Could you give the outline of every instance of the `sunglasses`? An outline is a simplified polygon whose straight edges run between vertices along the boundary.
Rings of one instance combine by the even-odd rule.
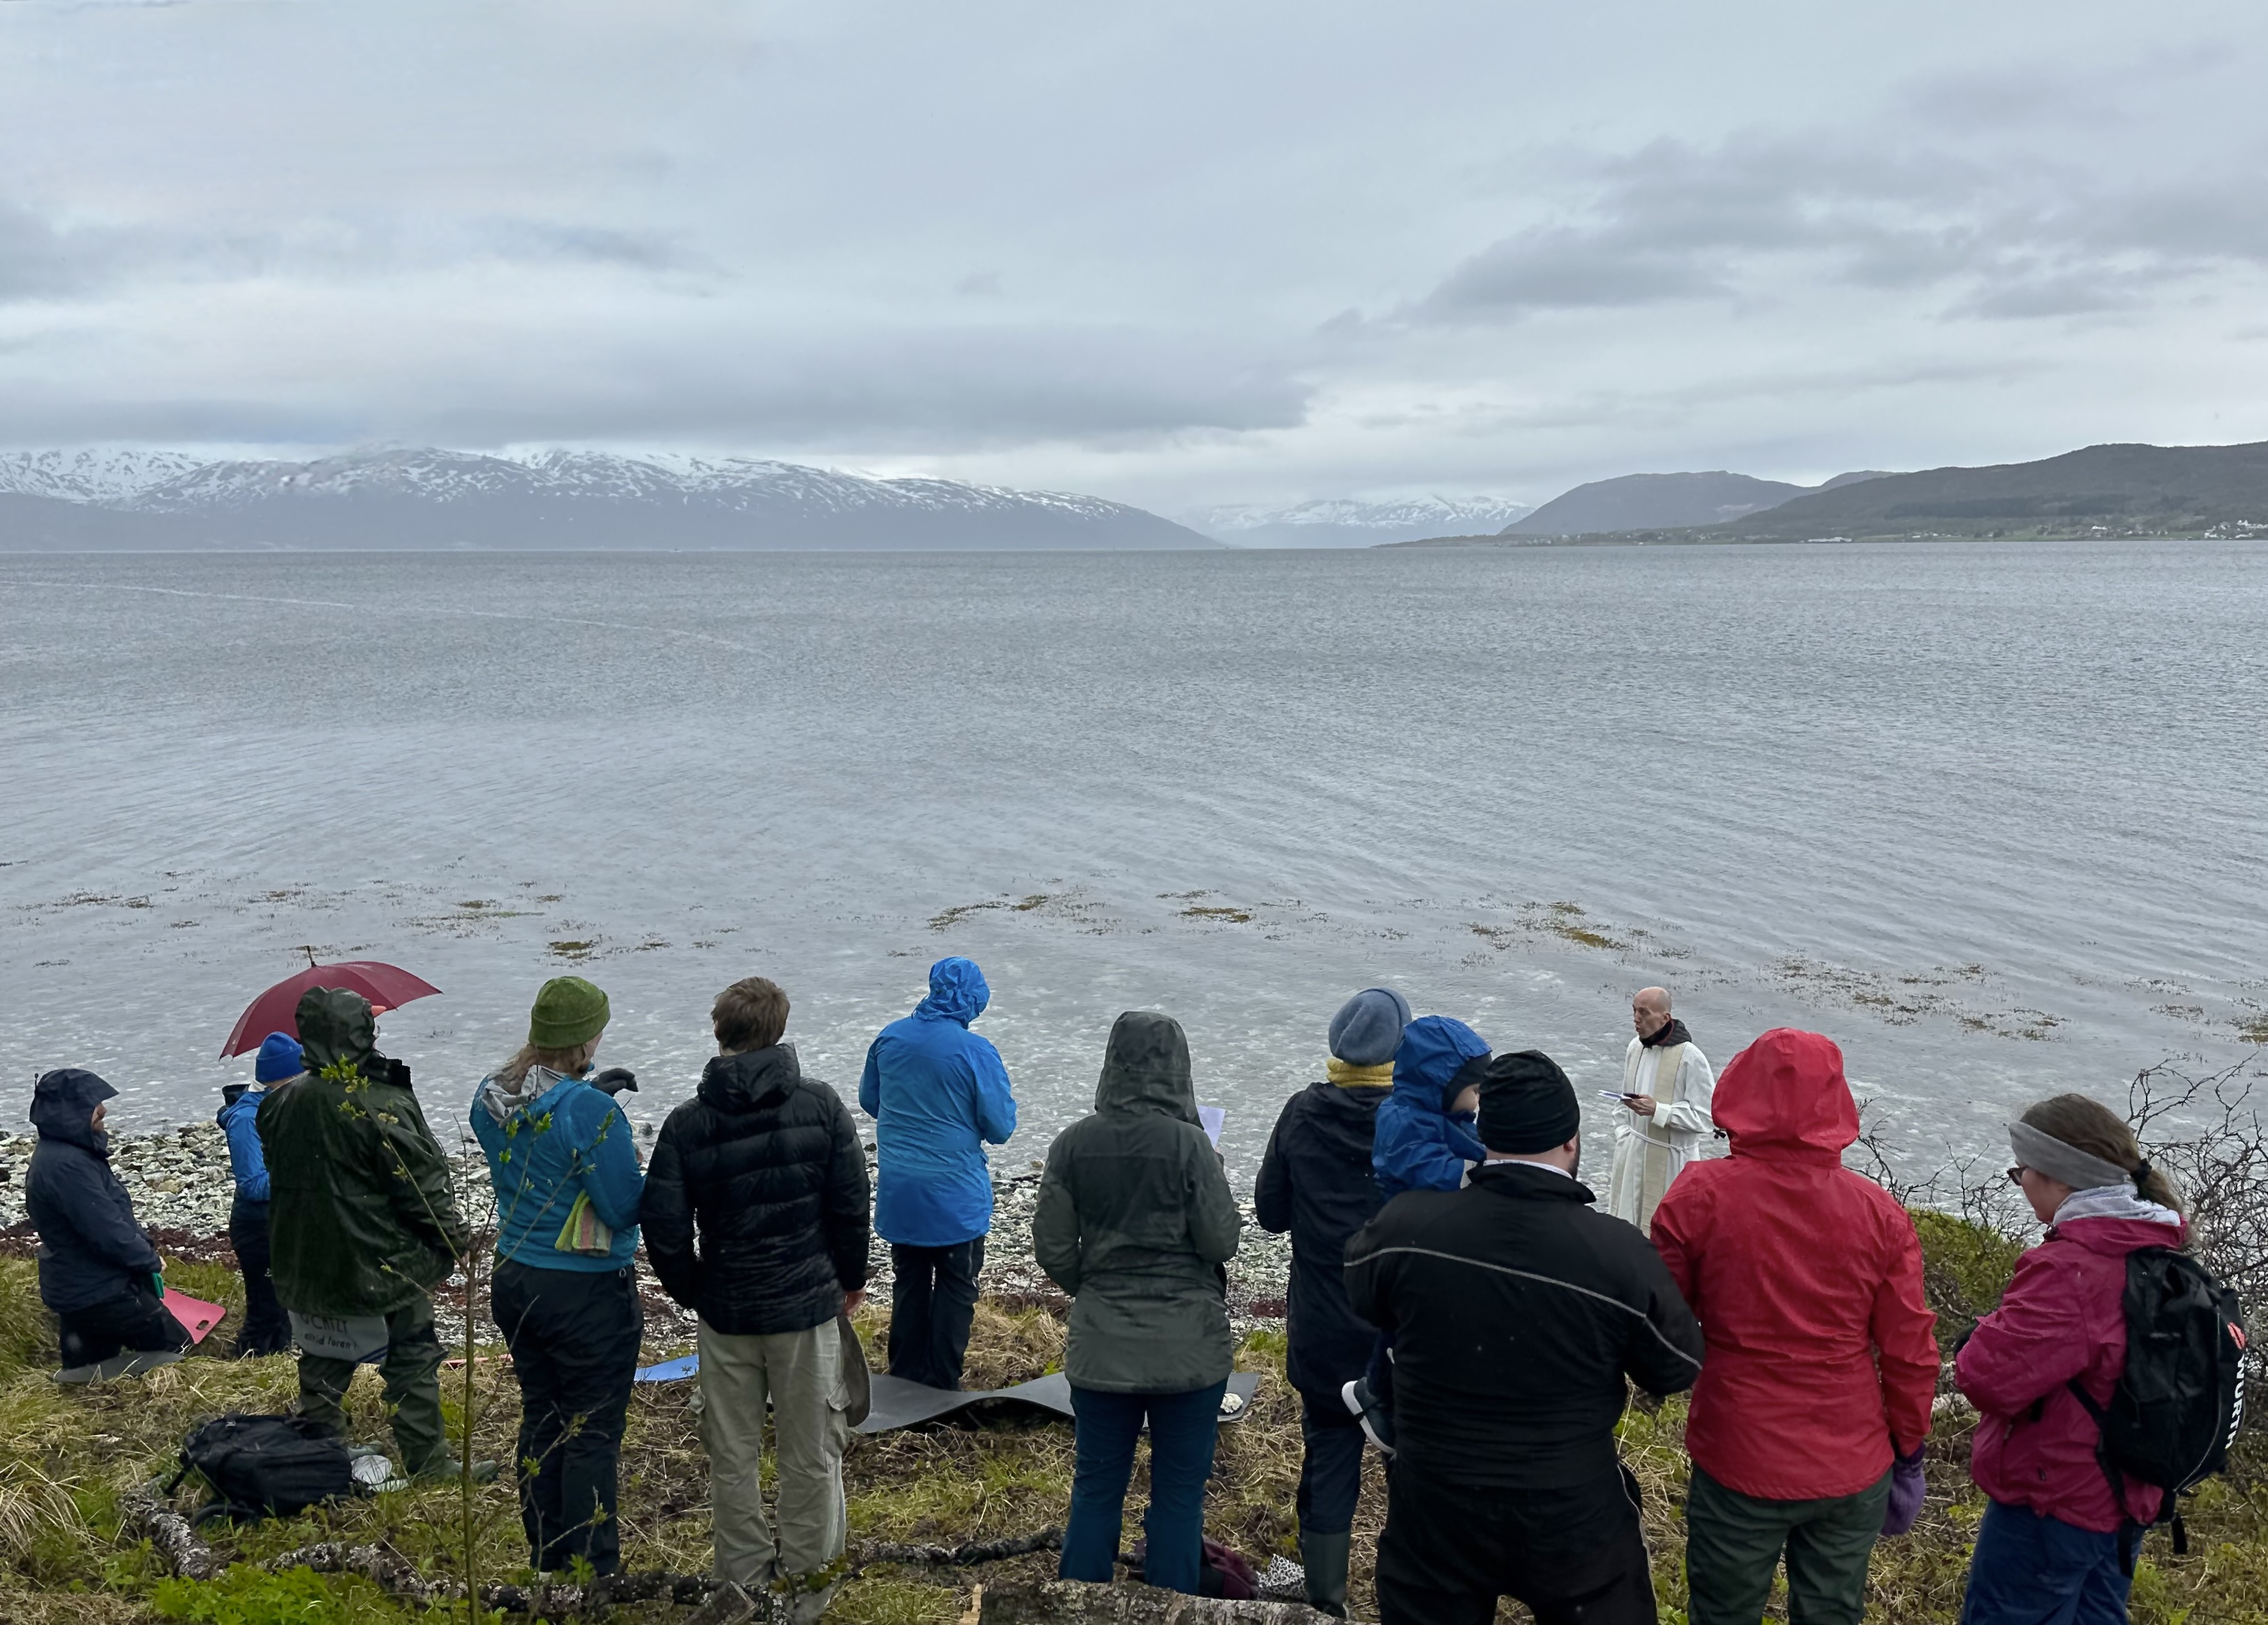
[[[2023,1165],[2015,1165],[2007,1170],[2007,1177],[2012,1184],[2021,1187],[2023,1182],[2023,1176],[2027,1170]]]

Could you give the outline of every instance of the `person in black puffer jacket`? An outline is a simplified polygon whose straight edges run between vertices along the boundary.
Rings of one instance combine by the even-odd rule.
[[[1340,1396],[1345,1383],[1363,1376],[1372,1358],[1377,1330],[1353,1312],[1344,1282],[1346,1241],[1376,1215],[1381,1204],[1372,1160],[1378,1109],[1391,1092],[1394,1055],[1412,1015],[1408,1001],[1392,988],[1372,987],[1349,1000],[1329,1022],[1327,1077],[1289,1099],[1268,1142],[1255,1192],[1255,1214],[1261,1229],[1292,1236],[1292,1257],[1289,1290],[1287,1378],[1301,1397],[1304,1451],[1296,1502],[1307,1601],[1321,1612],[1344,1618],[1353,1516],[1359,1495],[1365,1435]]]
[[[793,1047],[781,1042],[790,1002],[772,981],[753,977],[729,986],[716,1001],[711,1017],[720,1054],[707,1064],[696,1098],[675,1108],[659,1134],[646,1177],[641,1217],[649,1259],[669,1296],[697,1314],[703,1437],[711,1459],[715,1574],[750,1588],[824,1569],[843,1553],[847,1529],[840,1462],[849,1435],[850,1390],[843,1370],[848,1313],[864,1299],[871,1228],[868,1168],[847,1108],[829,1084],[801,1075]],[[767,1394],[775,1412],[779,1528],[775,1540],[758,1489],[761,1444]],[[817,1589],[797,1596],[795,1619],[817,1619],[829,1593]]]
[[[84,1069],[63,1067],[37,1079],[30,1116],[40,1134],[26,1178],[25,1206],[40,1240],[38,1267],[40,1298],[58,1317],[63,1370],[58,1380],[78,1382],[132,1372],[179,1359],[190,1337],[163,1303],[162,1260],[135,1216],[130,1198],[109,1166],[108,1136],[103,1127],[107,1101],[118,1092],[103,1079]]]

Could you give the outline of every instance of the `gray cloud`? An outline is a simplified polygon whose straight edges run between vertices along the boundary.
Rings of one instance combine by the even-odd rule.
[[[428,440],[470,447],[552,439],[825,450],[850,447],[882,454],[963,451],[1053,439],[1151,439],[1188,432],[1241,432],[1295,425],[1305,417],[1310,392],[1278,358],[1227,338],[1118,329],[1035,327],[791,335],[775,330],[703,331],[696,343],[658,342],[646,331],[563,332],[541,323],[521,334],[488,334],[475,348],[451,326],[403,342],[380,364],[366,361],[337,383],[297,376],[239,380],[237,388],[197,390],[143,373],[106,377],[85,368],[61,368],[48,389],[0,396],[0,443],[120,438],[168,442],[343,444]]]
[[[0,301],[76,295],[107,284],[130,256],[114,234],[86,231],[69,233],[59,230],[42,215],[0,197]]]
[[[1450,323],[1507,320],[1545,310],[1772,296],[1793,280],[1944,292],[1948,314],[1989,319],[2024,319],[2131,307],[2158,288],[2226,266],[2268,267],[2268,211],[2232,162],[2225,185],[2139,183],[2019,157],[1993,161],[1936,147],[1887,148],[1818,131],[1736,137],[1711,147],[1667,139],[1578,166],[1585,195],[1565,219],[1506,236],[1455,268],[1409,313],[1419,321]]]

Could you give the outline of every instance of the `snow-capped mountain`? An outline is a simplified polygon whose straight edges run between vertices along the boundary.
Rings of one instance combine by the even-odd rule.
[[[0,492],[110,506],[121,505],[151,486],[188,472],[199,465],[196,459],[180,453],[119,447],[89,447],[69,450],[0,453]]]
[[[1211,547],[1208,538],[1143,510],[1092,497],[976,485],[939,479],[877,479],[784,462],[744,458],[638,457],[557,449],[502,456],[416,447],[357,452],[304,462],[259,461],[200,462],[172,453],[142,454],[142,463],[85,463],[77,453],[18,454],[0,465],[0,492],[64,500],[118,513],[123,546],[148,546],[154,528],[180,546],[354,548],[1150,549]],[[57,513],[45,503],[0,508],[0,546],[83,545],[92,514],[71,513],[69,543],[56,542]]]
[[[1320,547],[1366,546],[1440,536],[1492,534],[1533,510],[1531,505],[1506,499],[1427,497],[1395,501],[1368,502],[1347,499],[1311,500],[1284,506],[1221,506],[1206,511],[1190,521],[1195,528],[1234,545],[1248,547]]]

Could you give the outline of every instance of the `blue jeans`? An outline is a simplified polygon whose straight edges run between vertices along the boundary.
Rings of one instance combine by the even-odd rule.
[[[2125,1625],[2132,1571],[2143,1532],[2136,1525],[2111,1534],[2086,1531],[2025,1507],[1991,1502],[1978,1529],[1960,1625]]]
[[[1146,1583],[1187,1594],[1198,1595],[1204,1490],[1211,1473],[1224,1381],[1197,1391],[1172,1394],[1110,1392],[1072,1386],[1076,1461],[1071,1507],[1058,1573],[1064,1579],[1105,1584],[1112,1581],[1137,1439],[1146,1414],[1152,1436],[1151,1495],[1145,1519]]]

